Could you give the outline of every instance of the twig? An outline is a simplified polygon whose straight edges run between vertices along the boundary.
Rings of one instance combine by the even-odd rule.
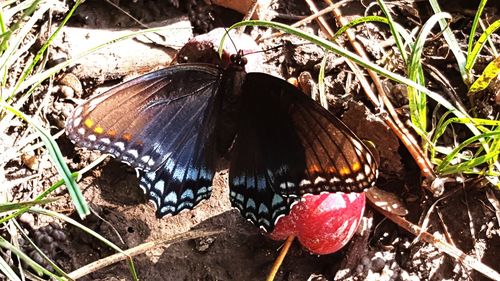
[[[321,16],[331,12],[337,7],[341,5],[345,2],[349,1],[351,0],[345,0],[340,2],[326,8],[297,22],[291,25],[292,27],[296,27],[304,25],[312,21]],[[278,37],[285,34],[284,32],[280,31],[279,31],[266,36],[264,36],[257,39],[256,42],[259,43],[267,39]]]
[[[419,226],[415,225],[404,218],[393,214],[382,209],[369,201],[368,201],[372,207],[399,226],[416,236],[418,235],[423,242],[429,243],[441,251],[456,259],[469,268],[473,269],[494,280],[500,280],[500,274],[488,266],[471,256],[466,254],[457,248],[442,240],[435,237],[431,234],[422,230]]]
[[[68,274],[68,276],[74,279],[80,278],[90,273],[94,272],[110,265],[137,255],[141,254],[158,247],[178,243],[184,241],[223,233],[224,229],[220,229],[210,230],[202,229],[200,230],[193,230],[175,235],[166,237],[161,239],[145,243],[125,251],[125,255],[121,253],[114,254],[86,265]]]
[[[251,19],[257,8],[258,2],[257,0],[252,0],[250,7],[243,19],[243,21],[245,21]]]
[[[283,247],[280,252],[278,257],[276,259],[271,270],[266,279],[266,281],[273,281],[288,251],[295,237],[296,236],[292,235],[287,238],[287,239],[284,244]]]
[[[334,32],[325,19],[322,16],[318,16],[316,20],[318,21],[321,29],[324,33],[329,35],[330,39],[333,38]],[[319,13],[319,11],[317,7],[312,0],[305,0],[305,1],[308,5],[310,10],[315,14]],[[331,2],[327,4],[333,4]],[[335,11],[335,7],[334,9],[331,11]]]

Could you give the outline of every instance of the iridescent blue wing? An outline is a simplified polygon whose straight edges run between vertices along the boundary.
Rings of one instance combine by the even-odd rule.
[[[341,121],[297,89],[283,80],[263,73],[249,73],[243,86],[243,105],[239,130],[233,148],[229,175],[230,197],[233,206],[237,207],[245,217],[266,230],[272,230],[276,222],[280,217],[289,213],[292,204],[301,196],[308,193],[317,194],[323,192],[361,192],[373,184],[377,176],[377,164],[368,149]]]
[[[122,84],[100,95],[91,98],[77,108],[67,122],[66,131],[70,139],[78,145],[110,154],[122,161],[138,169],[140,177],[140,185],[157,207],[157,215],[176,214],[184,209],[190,209],[203,199],[210,197],[212,179],[214,174],[214,164],[213,145],[215,100],[219,82],[219,70],[214,66],[202,64],[186,64],[166,68],[137,78]]]

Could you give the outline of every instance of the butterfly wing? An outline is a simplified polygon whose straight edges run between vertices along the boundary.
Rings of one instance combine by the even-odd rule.
[[[240,127],[233,148],[229,175],[230,197],[233,206],[237,207],[246,218],[267,230],[272,230],[278,218],[289,213],[292,204],[302,195],[308,193],[317,194],[323,192],[360,192],[372,185],[377,176],[377,165],[369,150],[363,144],[342,122],[297,89],[283,80],[263,73],[249,73],[243,86],[242,101],[243,106],[241,114]]]
[[[186,64],[166,68],[137,78],[122,84],[101,95],[91,98],[77,108],[67,122],[66,129],[68,136],[78,145],[108,153],[139,170],[140,184],[157,207],[157,215],[175,214],[186,208],[191,208],[201,200],[209,197],[212,179],[214,174],[213,138],[214,126],[214,106],[219,80],[219,70],[213,66],[201,64]]]

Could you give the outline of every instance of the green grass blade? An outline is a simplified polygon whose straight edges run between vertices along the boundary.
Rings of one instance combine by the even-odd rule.
[[[476,61],[479,54],[484,46],[484,45],[491,34],[495,32],[499,27],[500,29],[500,20],[496,20],[493,24],[488,27],[481,35],[478,40],[475,44],[470,54],[468,54],[468,60],[466,66],[466,70],[468,74],[472,69]]]
[[[99,157],[99,158],[95,160],[90,164],[79,171],[77,172],[72,173],[72,175],[73,179],[78,180],[80,179],[83,174],[89,171],[100,163],[106,158],[109,156],[107,155],[103,155]],[[59,180],[46,190],[40,194],[34,199],[37,200],[41,200],[47,196],[49,194],[65,183],[64,180]],[[16,217],[29,210],[29,208],[22,208],[14,213],[4,217],[0,218],[0,224],[4,223],[9,220]]]
[[[26,37],[28,33],[32,31],[33,27],[36,23],[50,7],[47,5],[42,5],[24,25],[19,30],[15,37],[15,41],[10,43],[8,47],[2,54],[0,58],[0,71],[7,73],[11,63],[12,58],[16,52],[20,49],[21,44]],[[9,34],[3,38],[4,42],[9,40],[13,29],[17,28],[15,26],[8,29]],[[5,79],[2,79],[2,84],[5,88]],[[7,44],[6,42],[1,44]]]
[[[52,211],[36,207],[34,207],[29,210],[39,214],[41,214],[53,217],[66,222],[74,226],[91,235],[97,239],[117,252],[121,253],[126,256],[127,256],[127,260],[133,276],[134,280],[138,280],[137,275],[133,261],[133,258],[127,255],[123,250],[107,239],[101,235],[76,221],[62,214]]]
[[[405,51],[404,45],[400,34],[401,30],[405,30],[401,28],[402,27],[397,28],[397,24],[393,19],[391,15],[390,11],[383,0],[376,0],[385,16],[391,32],[395,40],[396,45],[398,48],[401,54],[403,61],[404,61],[406,65],[408,61],[408,57]],[[409,35],[405,37],[406,42],[410,42],[411,41],[411,37]],[[396,31],[399,30],[400,32]]]
[[[12,269],[4,259],[1,255],[0,257],[0,270],[7,279],[7,280],[16,281],[21,281],[21,280]]]
[[[5,25],[4,14],[2,8],[0,8],[0,32],[2,36],[1,35],[0,42],[0,54],[3,53],[4,50],[8,48],[8,40],[6,40],[4,39],[8,36],[8,32],[6,24]]]
[[[466,59],[461,50],[457,40],[450,28],[447,25],[447,23],[443,18],[439,23],[443,31],[443,35],[450,49],[453,53],[457,62],[458,67],[463,80],[464,81],[468,81],[468,74],[465,67],[466,65]],[[441,11],[440,7],[436,0],[428,0],[435,14],[436,13],[440,13]]]
[[[143,34],[155,32],[165,30],[165,27],[159,27],[157,28],[152,28],[138,31],[112,39],[105,43],[96,46],[88,50],[50,68],[41,73],[36,74],[32,76],[27,79],[19,86],[18,91],[22,91],[30,87],[35,87],[48,78],[54,75],[59,72],[63,69],[67,67],[75,64],[80,59],[96,51],[114,43],[138,36]]]
[[[485,6],[486,6],[487,0],[481,0],[478,8],[475,14],[475,17],[472,23],[471,30],[469,36],[468,42],[467,57],[467,65],[470,58],[469,54],[471,54],[473,46],[475,36],[478,24],[483,11]]]
[[[456,155],[463,149],[468,146],[472,143],[477,142],[481,139],[493,138],[497,138],[500,136],[500,132],[490,132],[482,134],[474,136],[473,136],[459,144],[459,145],[450,152],[436,168],[436,172],[443,173],[449,169],[449,165],[452,160],[455,159]],[[491,152],[486,153],[486,155],[490,155],[489,157],[491,158],[493,154],[490,153],[496,153],[493,151],[489,151]],[[496,151],[497,155],[500,152]]]
[[[341,27],[334,35],[334,39],[337,38],[347,30],[357,25],[368,22],[375,22],[387,24],[391,27],[391,25],[390,21],[386,18],[378,16],[366,16],[368,17],[364,17],[358,18]],[[400,25],[394,22],[393,21],[392,25],[399,39],[401,36],[407,41],[411,42],[412,40],[412,36]],[[400,50],[400,51],[404,49],[404,44],[402,44]]]
[[[10,203],[0,204],[0,213],[3,213],[13,211],[24,208],[29,208],[38,204],[43,205],[51,203],[56,201],[60,199],[58,198],[50,198],[52,199],[47,199],[30,201],[15,203]]]
[[[487,39],[491,52],[494,57],[498,57],[499,55],[499,51],[498,53],[497,47],[491,38],[491,36],[490,35]],[[487,29],[482,21],[480,19],[480,23],[482,30],[486,30]]]
[[[321,105],[326,109],[328,109],[328,104],[326,96],[326,89],[324,80],[325,78],[325,72],[326,64],[328,57],[328,53],[325,53],[323,59],[322,59],[318,75],[318,82],[319,100]]]
[[[40,256],[51,266],[53,270],[61,276],[63,276],[63,278],[62,278],[55,278],[61,280],[65,280],[63,279],[64,278],[68,279],[71,279],[64,271],[47,256],[35,243],[23,230],[23,229],[16,220],[12,221],[12,222],[22,236],[25,240],[25,241],[29,242],[35,251],[37,251]]]
[[[499,56],[489,63],[484,70],[478,79],[473,83],[469,89],[469,93],[475,93],[479,91],[481,91],[487,88],[492,80],[497,77],[500,73],[500,56]]]
[[[395,73],[389,71],[373,63],[368,61],[349,51],[323,38],[313,35],[305,33],[300,30],[281,23],[255,20],[256,21],[245,21],[237,23],[229,28],[232,29],[244,26],[258,26],[275,28],[309,41],[330,51],[346,58],[356,63],[361,66],[372,70],[399,83],[402,83],[415,88],[418,90],[423,92],[449,110],[458,117],[464,118],[468,117],[466,114],[461,112],[453,106],[450,102],[443,98],[437,93],[433,92],[409,79]],[[475,128],[471,128],[471,131],[478,132]],[[224,41],[226,36],[224,36],[222,40]]]
[[[22,260],[36,272],[40,276],[44,274],[53,277],[58,278],[54,274],[47,270],[43,267],[34,261],[27,255],[22,251],[13,245],[11,243],[1,236],[0,237],[0,247],[2,248],[10,251],[17,256]]]
[[[500,120],[494,120],[478,118],[457,118],[455,117],[444,120],[451,112],[446,112],[441,119],[436,127],[435,133],[432,139],[432,143],[436,143],[438,138],[440,138],[444,133],[449,125],[453,123],[463,124],[465,125],[470,124],[474,124],[478,130],[485,134],[492,131],[482,126],[500,126]]]
[[[388,19],[383,17],[377,16],[365,16],[367,17],[363,17],[357,18],[351,21],[347,24],[339,28],[335,33],[333,37],[333,41],[341,35],[347,30],[360,24],[368,22],[376,22],[388,24],[389,23]]]
[[[439,22],[444,19],[451,19],[451,15],[447,13],[437,13],[430,17],[426,22],[417,36],[415,43],[413,45],[408,68],[408,75],[411,80],[423,86],[425,85],[422,67],[422,54],[425,43],[433,27]],[[412,87],[408,87],[408,96],[411,120],[414,125],[417,129],[416,131],[423,136],[427,130],[427,100],[425,95]]]
[[[444,99],[439,95],[416,83],[402,76],[387,70],[373,63],[368,61],[349,51],[323,38],[313,35],[305,33],[300,30],[281,23],[255,20],[256,21],[246,21],[237,23],[229,28],[232,29],[244,26],[258,26],[275,28],[309,41],[346,58],[354,62],[363,67],[369,68],[374,71],[399,83],[403,83],[425,93],[446,108],[450,110],[459,117],[466,117],[465,114],[457,110],[451,103]],[[225,40],[226,36],[224,36],[221,43]]]
[[[20,78],[18,79],[16,84],[9,98],[9,99],[13,97],[17,92],[19,88],[21,83],[25,80],[32,71],[34,67],[42,57],[45,52],[52,42],[62,29],[73,14],[76,9],[80,4],[82,0],[76,0],[72,8],[67,14],[61,23],[48,39],[42,46],[37,53],[33,61],[29,66],[22,74]]]
[[[82,219],[87,215],[91,213],[86,202],[68,167],[64,161],[62,154],[57,144],[53,139],[51,135],[45,131],[42,127],[28,118],[27,116],[8,105],[2,102],[0,105],[1,107],[3,104],[4,109],[12,113],[20,118],[24,120],[34,127],[40,136],[50,154],[52,160],[55,166],[59,173],[63,178],[66,185],[71,198],[77,212]]]

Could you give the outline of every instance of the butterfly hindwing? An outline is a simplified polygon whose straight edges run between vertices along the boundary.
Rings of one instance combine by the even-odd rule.
[[[278,218],[289,213],[291,205],[295,198],[286,198],[274,191],[273,187],[275,180],[272,173],[268,173],[268,166],[266,153],[271,153],[277,157],[271,161],[284,162],[304,163],[301,153],[293,153],[302,148],[292,143],[287,144],[283,138],[277,137],[281,131],[287,131],[287,123],[280,124],[273,133],[274,126],[281,122],[267,118],[266,113],[273,112],[260,107],[250,115],[244,116],[240,123],[240,129],[236,138],[231,156],[229,173],[230,199],[233,206],[239,209],[244,217],[267,230],[271,229]],[[262,141],[271,141],[277,150],[273,152],[265,151]],[[254,129],[256,125],[264,123],[266,119],[271,123],[266,123],[266,127],[259,130]],[[248,110],[245,101],[243,101],[244,108],[242,114],[250,114]],[[287,148],[291,149],[286,158],[282,158]],[[261,106],[266,107],[265,101]],[[299,168],[295,174],[299,174]]]
[[[300,91],[285,81],[263,73],[249,73],[243,86],[242,101],[243,106],[238,134],[233,147],[231,162],[229,182],[231,190],[230,197],[232,204],[239,209],[245,217],[267,230],[272,230],[276,221],[280,216],[288,214],[292,204],[302,195],[308,193],[317,194],[323,192],[361,192],[375,181],[377,167],[372,155],[359,139],[339,120]]]
[[[169,214],[175,215],[184,209],[191,209],[195,206],[202,200],[210,197],[214,172],[214,163],[215,159],[213,141],[213,120],[207,120],[206,124],[207,128],[197,128],[184,137],[173,149],[168,158],[160,169],[146,172],[140,170],[140,185],[149,196],[157,208],[157,215],[160,217]]]
[[[101,95],[92,98],[79,106],[68,120],[66,127],[69,138],[81,146],[108,153],[138,169],[140,177],[140,184],[157,207],[157,215],[175,214],[184,209],[190,209],[200,201],[210,196],[211,184],[214,173],[213,139],[215,122],[214,106],[219,80],[219,71],[215,66],[200,64],[188,64],[170,67],[145,75],[122,84]]]

